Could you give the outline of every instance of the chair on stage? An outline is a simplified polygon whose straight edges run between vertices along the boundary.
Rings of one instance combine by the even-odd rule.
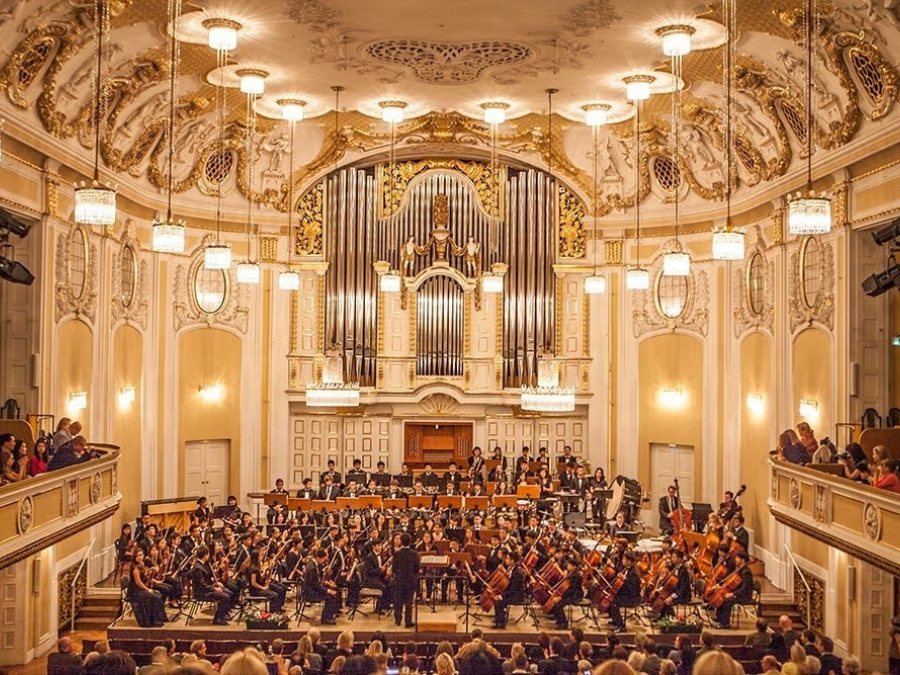
[[[242,588],[240,600],[238,604],[239,610],[237,619],[239,622],[247,616],[247,609],[250,607],[260,606],[261,611],[269,612],[270,604],[270,599],[264,596],[251,595],[248,588]]]
[[[349,608],[348,618],[351,622],[357,613],[361,614],[366,617],[373,613],[376,613],[377,606],[383,595],[383,590],[376,588],[368,588],[364,587],[360,589],[359,602],[355,605]],[[367,602],[371,602],[373,606],[371,612],[366,612],[361,609],[362,605]]]
[[[130,577],[123,576],[120,581],[120,593],[119,604],[117,614],[112,623],[114,625],[127,616],[134,613],[132,602],[128,598],[128,591],[130,584]]]
[[[599,623],[599,617],[596,611],[596,606],[593,600],[589,597],[585,597],[580,600],[567,606],[569,623],[571,625],[577,621],[586,620],[599,632],[601,631]],[[577,608],[581,610],[581,614],[576,620],[574,617],[574,610]]]
[[[745,603],[740,603],[733,605],[731,612],[731,622],[733,627],[739,628],[741,617],[745,616],[752,621],[755,621],[759,614],[759,610],[761,590],[761,583],[754,578],[751,599]],[[749,608],[753,609],[752,616]]]
[[[533,603],[533,599],[529,593],[526,593],[523,602],[514,604],[510,604],[510,607],[520,607],[522,611],[521,615],[516,619],[515,623],[517,624],[522,620],[526,618],[530,619],[535,629],[538,630],[539,626],[539,619]]]

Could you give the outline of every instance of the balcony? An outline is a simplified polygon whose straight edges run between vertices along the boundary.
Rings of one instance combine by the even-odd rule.
[[[121,498],[118,488],[117,470],[120,452],[117,445],[93,444],[88,447],[100,456],[96,459],[0,488],[0,570],[13,564],[76,533],[108,518],[118,509]]]
[[[771,493],[768,503],[771,512],[777,521],[896,576],[900,576],[900,497],[894,493],[853,482],[821,470],[777,461],[770,461],[771,475]]]

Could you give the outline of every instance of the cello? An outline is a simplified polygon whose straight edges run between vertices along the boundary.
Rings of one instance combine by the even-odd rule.
[[[737,570],[728,576],[719,584],[711,588],[708,592],[704,593],[704,598],[712,607],[716,609],[720,608],[725,601],[726,595],[732,592],[740,586],[741,582],[740,570]]]
[[[485,586],[480,597],[480,605],[483,611],[487,612],[492,609],[496,600],[508,587],[510,583],[510,574],[502,564],[484,582]]]

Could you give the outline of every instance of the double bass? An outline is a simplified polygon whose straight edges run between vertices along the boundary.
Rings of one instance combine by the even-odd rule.
[[[683,530],[690,529],[692,522],[692,513],[682,506],[678,477],[674,478],[674,484],[678,506],[668,517],[672,523],[674,529],[673,534],[673,539],[682,539],[681,534]]]

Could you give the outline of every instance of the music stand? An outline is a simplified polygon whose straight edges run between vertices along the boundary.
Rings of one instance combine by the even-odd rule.
[[[377,486],[382,487],[389,487],[392,477],[391,475],[385,473],[385,474],[374,473],[370,475],[370,480],[374,480]]]
[[[458,510],[462,508],[463,500],[462,496],[439,495],[437,499],[439,509],[445,509]]]
[[[311,511],[318,513],[321,512],[333,512],[338,510],[337,502],[330,500],[311,500]]]
[[[713,509],[710,503],[698,503],[694,502],[691,506],[693,524],[697,532],[702,532],[704,524],[708,521],[709,516],[713,513]]]
[[[383,497],[380,495],[363,495],[358,498],[361,508],[371,508],[380,509],[383,505]]]
[[[518,495],[498,495],[493,497],[493,505],[496,510],[507,509],[511,509],[515,510],[517,507],[517,503],[519,499]]]
[[[405,510],[407,507],[407,498],[396,498],[392,499],[388,498],[383,500],[383,506],[385,509],[398,510]]]
[[[288,502],[288,495],[283,493],[266,493],[263,500],[265,505],[271,507],[278,505],[287,506]],[[221,506],[216,508],[217,513],[222,508]],[[225,508],[232,510],[235,508],[226,506]]]
[[[485,511],[489,508],[490,500],[489,496],[467,496],[465,499],[465,506],[467,510],[474,510]]]
[[[410,509],[431,510],[434,506],[434,495],[410,495],[408,498],[408,505]]]
[[[338,509],[342,510],[346,509],[352,511],[358,510],[360,507],[359,502],[359,498],[349,497],[338,497],[336,501]]]
[[[531,499],[539,499],[540,497],[541,489],[539,485],[518,485],[516,495],[518,498]]]
[[[309,511],[311,507],[312,500],[305,498],[288,498],[288,506],[290,510],[303,512],[305,511]]]

